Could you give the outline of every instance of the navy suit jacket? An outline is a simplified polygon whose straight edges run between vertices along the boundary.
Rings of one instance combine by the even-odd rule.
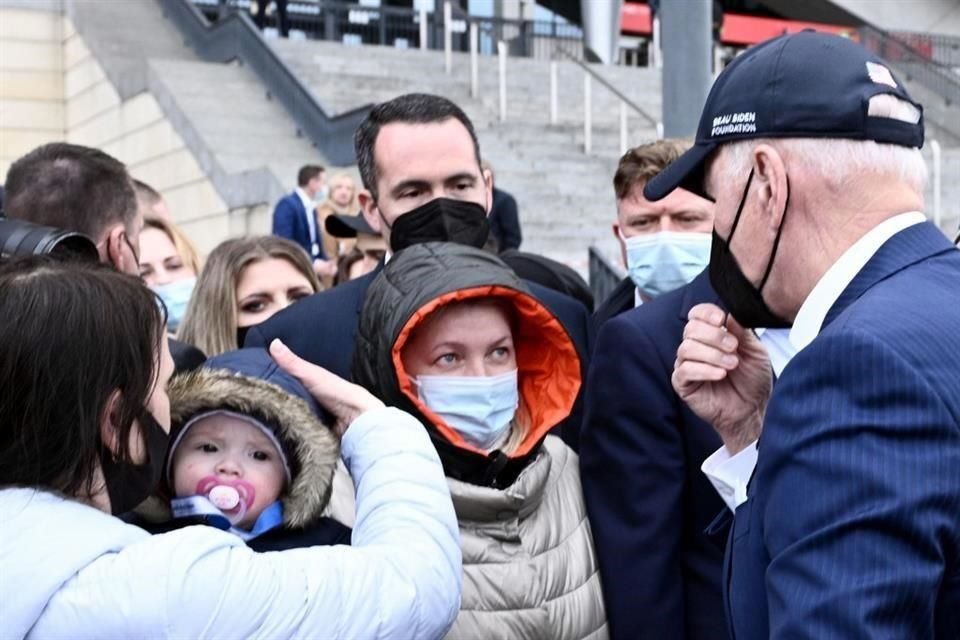
[[[934,225],[923,223],[905,229],[886,242],[849,285],[827,315],[819,336],[792,360],[778,380],[766,414],[755,473],[748,488],[749,500],[738,508],[729,544],[728,603],[733,635],[738,640],[776,638],[919,638],[960,639],[960,254]]]
[[[301,357],[325,368],[347,380],[352,380],[352,361],[354,342],[361,312],[368,288],[382,268],[382,264],[371,273],[333,288],[305,298],[249,330],[244,346],[266,348],[274,338],[279,338],[293,351]],[[567,329],[580,355],[582,371],[585,379],[588,371],[591,333],[588,313],[581,303],[569,297],[532,282],[524,281],[531,293],[547,307]],[[582,390],[571,414],[559,427],[560,434],[568,443],[577,441],[582,420]]]
[[[301,200],[295,191],[279,200],[274,210],[272,222],[272,234],[288,239],[300,245],[312,259],[326,259],[323,247],[322,232],[318,223],[316,231],[317,236],[316,241],[318,251],[315,255],[312,251],[309,225],[306,217],[307,213]],[[316,215],[311,211],[311,215]]]
[[[581,440],[581,478],[600,569],[609,626],[614,639],[723,639],[726,631],[722,597],[723,536],[712,537],[703,532],[725,505],[700,469],[702,462],[723,444],[712,427],[693,414],[674,392],[670,377],[689,311],[695,304],[718,301],[705,271],[689,284],[608,320],[599,330],[586,391],[584,425]]]

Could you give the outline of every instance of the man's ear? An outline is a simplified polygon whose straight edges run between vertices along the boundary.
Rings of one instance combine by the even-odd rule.
[[[484,185],[485,199],[485,208],[488,217],[492,209],[493,197],[492,191],[494,182],[492,170],[486,169],[482,169],[481,173]]]
[[[612,223],[611,227],[613,234],[616,239],[619,246],[623,265],[626,269],[627,265],[626,244],[621,236],[619,223]]]
[[[775,232],[781,227],[786,209],[788,197],[788,187],[786,170],[783,158],[777,149],[767,144],[760,144],[753,149],[752,158],[758,206],[768,221],[769,228]]]
[[[103,251],[101,255],[102,260],[112,265],[117,271],[124,272],[129,271],[124,268],[127,253],[124,249],[124,235],[126,231],[123,223],[117,223],[107,229],[103,246]]]
[[[102,443],[116,456],[120,450],[120,401],[121,395],[119,390],[116,390],[110,394],[104,408],[100,420],[100,435]]]
[[[360,205],[362,214],[368,225],[379,234],[383,235],[383,226],[380,214],[376,203],[371,193],[367,189],[362,189],[357,193],[358,204]]]

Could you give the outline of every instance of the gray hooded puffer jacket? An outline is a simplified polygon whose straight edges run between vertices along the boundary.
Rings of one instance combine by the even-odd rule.
[[[437,448],[446,472],[460,528],[464,570],[461,611],[447,638],[502,638],[566,640],[608,637],[598,568],[583,499],[576,454],[558,438],[545,434],[569,413],[581,382],[577,352],[561,323],[527,291],[515,274],[495,256],[473,248],[450,243],[425,243],[409,247],[393,257],[370,288],[362,312],[354,358],[354,378],[389,405],[398,406],[421,419]],[[514,335],[521,400],[520,412],[527,412],[528,433],[513,453],[477,451],[421,402],[399,356],[404,343],[423,319],[446,304],[476,297],[497,297],[510,303],[515,314]]]

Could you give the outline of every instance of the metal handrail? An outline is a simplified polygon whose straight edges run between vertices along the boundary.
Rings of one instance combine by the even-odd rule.
[[[944,98],[948,104],[960,104],[960,77],[943,65],[935,63],[904,40],[873,26],[865,25],[859,29],[860,43],[895,67],[899,68],[909,79],[913,79]]]
[[[657,120],[651,116],[644,110],[594,70],[586,63],[566,51],[560,50],[561,55],[568,58],[580,67],[595,80],[639,115],[650,125],[655,128],[658,124]]]
[[[353,134],[373,105],[365,105],[335,116],[329,115],[306,86],[264,40],[256,26],[245,12],[233,11],[213,25],[190,0],[159,0],[165,16],[172,21],[184,36],[188,44],[201,59],[213,62],[228,62],[237,58],[254,71],[269,91],[288,111],[299,128],[332,164],[344,166],[354,164]]]

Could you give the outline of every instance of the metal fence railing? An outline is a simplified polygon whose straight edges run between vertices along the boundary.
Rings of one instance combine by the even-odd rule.
[[[588,271],[589,283],[595,302],[595,308],[599,307],[611,294],[621,281],[622,276],[597,246],[590,246],[588,256]]]
[[[894,31],[890,33],[891,36],[906,43],[913,49],[935,64],[951,68],[955,73],[960,73],[960,37],[938,34]]]
[[[330,0],[289,0],[278,4],[276,0],[191,0],[210,20],[215,21],[235,12],[248,12],[260,28],[273,28],[286,35],[353,44],[372,44],[408,48],[443,49],[443,12],[427,12],[404,7],[374,6]],[[510,55],[543,59],[555,59],[558,48],[581,59],[583,54],[583,36],[580,26],[558,21],[521,20],[471,16],[454,7],[451,22],[452,50],[462,52],[469,51],[469,30],[471,23],[479,26],[478,50],[481,55],[497,55],[497,42],[506,42]],[[420,19],[426,20],[426,29],[421,29]]]
[[[913,46],[916,42],[898,37],[870,26],[864,26],[859,29],[859,37],[861,44],[877,55],[881,57],[903,74],[907,80],[912,80],[943,97],[949,105],[960,105],[960,78],[951,68],[934,62],[924,50],[918,50]]]

